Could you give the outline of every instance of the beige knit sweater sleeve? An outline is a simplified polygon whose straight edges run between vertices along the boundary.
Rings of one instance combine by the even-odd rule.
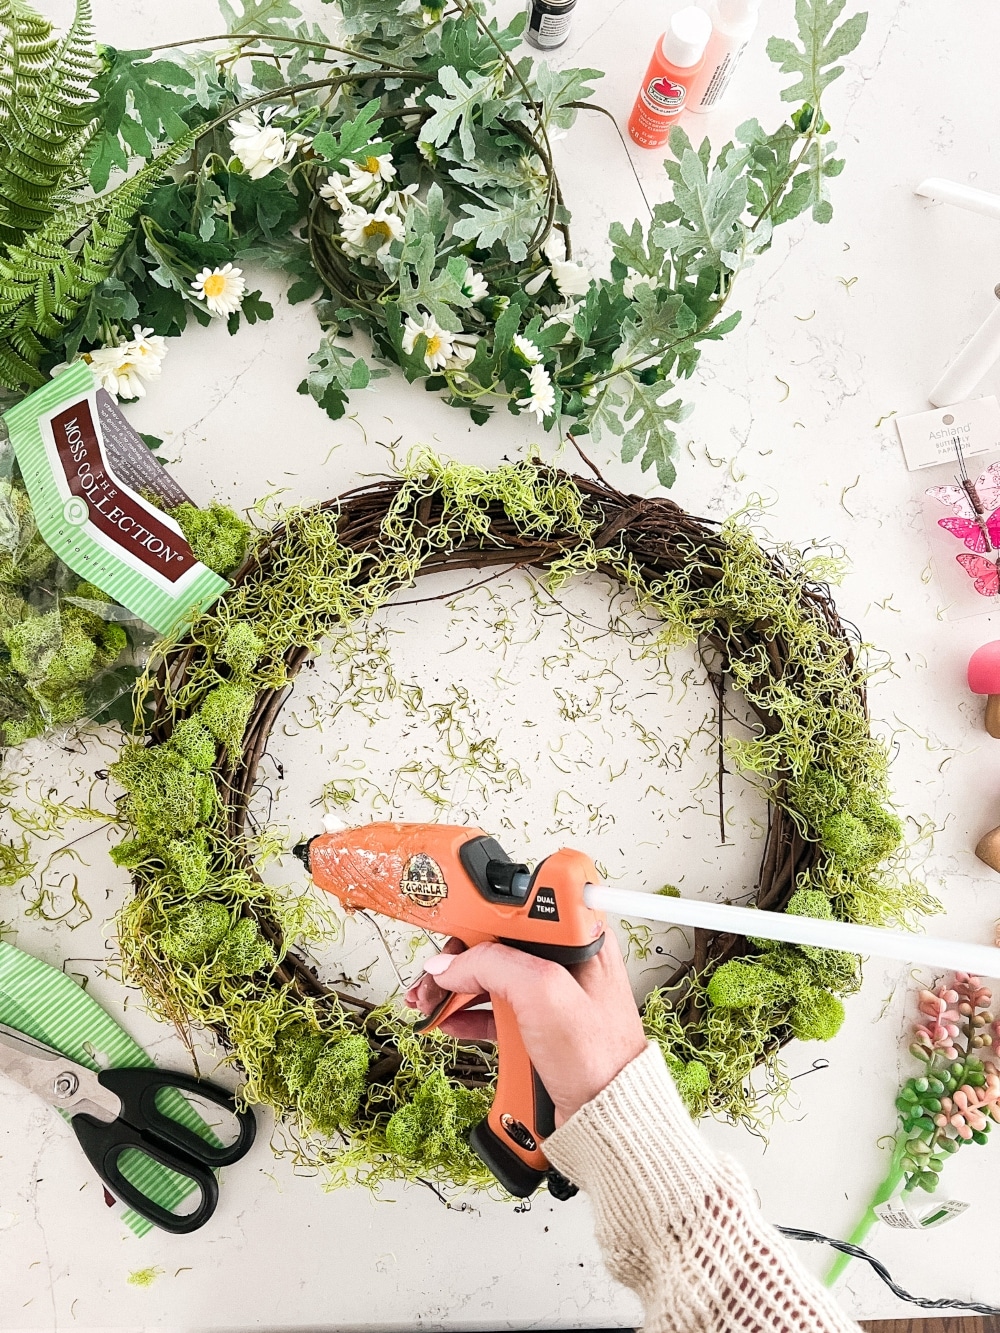
[[[639,1294],[645,1309],[644,1333],[856,1333],[857,1327],[802,1267],[777,1232],[764,1221],[743,1171],[729,1160],[716,1156],[702,1141],[682,1103],[658,1046],[652,1043],[598,1095],[546,1140],[546,1153],[557,1169],[587,1192],[594,1208],[597,1238],[612,1276]]]

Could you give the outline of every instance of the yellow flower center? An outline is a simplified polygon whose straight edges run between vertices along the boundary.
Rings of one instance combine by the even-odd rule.
[[[374,176],[378,174],[380,169],[380,164],[378,158],[373,156],[368,156],[364,161],[362,165],[363,169]]]
[[[363,227],[363,236],[368,240],[376,237],[391,240],[393,235],[390,225],[385,220],[372,220]]]
[[[217,297],[222,295],[226,291],[227,282],[226,277],[221,274],[211,274],[203,281],[203,290],[206,297]]]
[[[425,357],[428,359],[435,357],[440,351],[442,347],[442,338],[438,335],[425,335],[426,339],[426,344]]]

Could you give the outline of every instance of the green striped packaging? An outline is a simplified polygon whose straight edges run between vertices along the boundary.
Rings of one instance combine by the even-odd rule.
[[[93,1057],[94,1053],[105,1055],[109,1067],[151,1067],[154,1063],[143,1049],[76,983],[60,971],[6,943],[0,942],[0,1022],[59,1051],[68,1058],[95,1071],[100,1067]],[[128,1166],[122,1160],[122,1168],[129,1180],[149,1198],[172,1211],[193,1192],[192,1181],[136,1152]],[[164,1113],[211,1141],[217,1142],[206,1124],[181,1094],[170,1089],[159,1096],[158,1105]],[[153,1225],[129,1208],[122,1215],[123,1220],[138,1237],[146,1234]],[[92,1169],[81,1154],[81,1173]]]

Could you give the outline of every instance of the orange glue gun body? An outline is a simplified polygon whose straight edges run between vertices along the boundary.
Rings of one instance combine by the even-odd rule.
[[[601,881],[593,862],[580,852],[564,848],[541,862],[534,872],[510,859],[497,842],[475,827],[405,823],[373,823],[362,827],[322,834],[297,849],[318,887],[335,894],[347,909],[364,909],[462,940],[468,946],[493,940],[567,966],[592,958],[604,943],[605,920],[583,902],[584,885]],[[551,1193],[576,1191],[550,1169],[542,1144],[555,1127],[552,1101],[527,1057],[511,1007],[498,996],[492,1000],[497,1032],[498,1080],[490,1114],[470,1134],[470,1144],[510,1193],[521,1198],[533,1193],[548,1173]],[[452,994],[417,1029],[428,1030],[475,1001],[477,996]]]

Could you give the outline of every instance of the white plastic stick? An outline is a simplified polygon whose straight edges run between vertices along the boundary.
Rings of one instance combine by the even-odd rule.
[[[586,905],[621,916],[643,918],[716,932],[751,936],[887,958],[952,971],[964,971],[983,977],[1000,978],[1000,948],[907,932],[702,901],[587,884],[583,892]]]
[[[943,407],[960,402],[967,398],[994,364],[1000,357],[1000,302],[953,360],[929,395],[929,400],[935,407]]]
[[[1000,195],[940,178],[928,178],[915,187],[915,194],[939,202],[946,203],[989,216],[1000,219]]]

